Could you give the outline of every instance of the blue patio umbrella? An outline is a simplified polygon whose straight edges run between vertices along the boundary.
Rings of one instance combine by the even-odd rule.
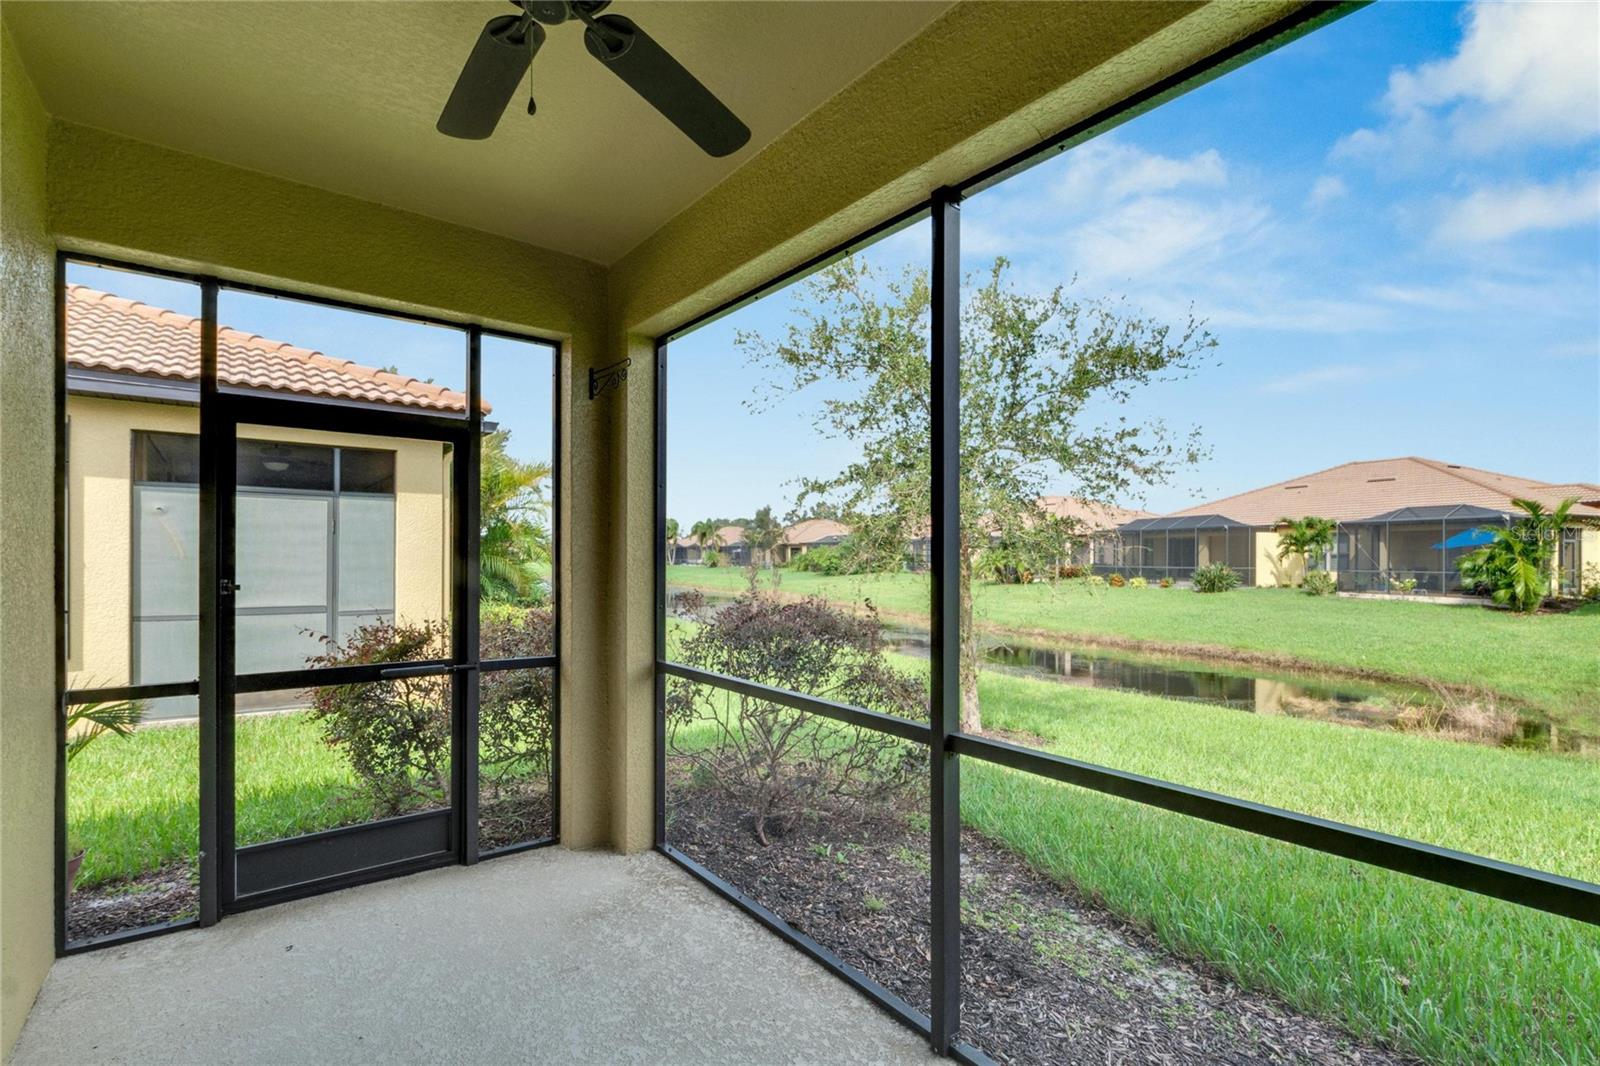
[[[1476,547],[1490,543],[1496,538],[1489,532],[1481,528],[1474,528],[1456,534],[1439,543],[1432,546],[1434,550]]]

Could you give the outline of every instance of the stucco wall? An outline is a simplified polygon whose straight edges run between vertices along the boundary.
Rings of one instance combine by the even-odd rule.
[[[42,104],[17,55],[9,32],[0,27],[0,244],[0,452],[6,459],[0,466],[0,1056],[9,1052],[53,957],[53,826],[55,763],[55,678],[52,508],[54,448],[53,370],[53,246],[46,227],[46,117]]]
[[[1282,560],[1278,558],[1281,537],[1278,532],[1270,529],[1258,529],[1255,534],[1255,586],[1260,587],[1292,587],[1303,581],[1305,570],[1304,559],[1296,555]]]
[[[69,608],[68,685],[101,686],[131,684],[132,540],[131,442],[134,431],[198,434],[198,411],[191,407],[77,396],[69,397],[68,566]],[[438,443],[263,426],[241,428],[241,438],[392,450],[396,453],[395,606],[399,621],[437,621],[449,618],[448,526],[449,474]]]

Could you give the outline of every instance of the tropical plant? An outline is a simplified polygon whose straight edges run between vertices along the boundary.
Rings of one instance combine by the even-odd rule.
[[[771,506],[762,506],[745,529],[745,540],[766,568],[771,569],[773,551],[783,539],[784,527],[773,516]]]
[[[1281,563],[1293,556],[1299,556],[1303,561],[1305,575],[1309,575],[1335,544],[1337,533],[1337,523],[1333,520],[1316,516],[1305,516],[1298,519],[1280,517],[1277,522],[1279,529],[1278,559]]]
[[[674,548],[680,534],[680,525],[676,519],[669,518],[664,522],[665,542],[664,549],[666,554],[664,559],[669,566],[674,562]]]
[[[1222,593],[1238,587],[1240,583],[1240,575],[1226,564],[1214,563],[1194,569],[1192,579],[1193,590],[1203,593]]]
[[[1159,587],[1163,589],[1168,589],[1174,587],[1174,580],[1169,576],[1163,576],[1159,581]]]
[[[668,681],[666,708],[668,750],[691,769],[692,776],[715,786],[748,817],[756,839],[764,846],[806,810],[835,809],[861,818],[913,784],[926,764],[924,749],[877,730],[847,724],[748,693],[735,693],[685,680]],[[681,594],[678,608],[699,624],[679,645],[678,659],[686,665],[729,674],[772,688],[790,690],[895,715],[926,720],[926,688],[921,680],[890,665],[879,619],[871,612],[856,616],[815,598],[793,603],[748,594],[712,613],[699,592]]]
[[[141,700],[112,700],[68,705],[65,718],[67,740],[66,757],[69,764],[97,739],[108,732],[123,737],[130,736],[142,723],[147,712],[147,704]]]
[[[1136,576],[1128,580],[1129,587],[1137,589],[1142,589],[1147,588],[1149,584],[1148,579],[1142,576]]]
[[[997,535],[1003,544],[1084,531],[1069,521],[1050,526],[1041,498],[1052,483],[1069,482],[1080,499],[1112,503],[1137,485],[1160,483],[1205,455],[1196,431],[1174,435],[1158,420],[1099,419],[1097,412],[1126,406],[1140,386],[1197,371],[1216,342],[1193,318],[1174,327],[1143,317],[1122,303],[1074,299],[1063,285],[1038,294],[1012,284],[1003,257],[983,279],[974,279],[962,301],[960,530],[957,557],[962,728],[981,732],[977,684],[980,647],[972,616],[972,588],[976,559]],[[735,340],[753,364],[767,368],[777,380],[760,383],[748,405],[757,411],[815,385],[828,393],[815,420],[820,434],[847,441],[859,459],[829,477],[801,478],[798,508],[822,500],[849,517],[865,559],[901,557],[903,546],[926,536],[931,506],[929,420],[931,380],[927,344],[930,291],[926,269],[910,268],[897,278],[883,276],[863,257],[850,257],[820,271],[796,288],[797,314],[781,338],[740,331]]]
[[[714,551],[722,547],[723,541],[719,531],[720,527],[718,522],[712,519],[704,519],[696,522],[691,528],[690,535],[705,555],[707,549]]]
[[[1315,570],[1307,573],[1302,584],[1303,592],[1313,596],[1325,596],[1337,594],[1337,581],[1333,574],[1323,570]]]
[[[1108,576],[1107,581],[1110,587],[1117,588],[1123,588],[1127,583],[1127,579],[1121,572],[1115,572]]]
[[[1404,578],[1390,573],[1388,580],[1390,590],[1406,594],[1410,594],[1415,590],[1418,584],[1418,579],[1414,577]]]
[[[716,568],[722,566],[725,560],[721,552],[717,550],[711,550],[705,552],[702,557],[702,564],[708,568]]]
[[[525,462],[508,454],[510,431],[501,429],[483,436],[480,484],[480,594],[484,601],[532,605],[542,603],[548,592],[544,577],[552,560],[546,491],[551,469],[547,463]]]
[[[1577,502],[1577,497],[1564,499],[1554,510],[1547,510],[1538,500],[1514,499],[1512,505],[1524,513],[1510,526],[1483,525],[1478,531],[1492,538],[1488,544],[1458,560],[1456,565],[1467,587],[1486,591],[1494,602],[1523,613],[1536,612],[1550,592],[1553,563],[1559,550],[1561,532],[1568,523],[1571,509]]]

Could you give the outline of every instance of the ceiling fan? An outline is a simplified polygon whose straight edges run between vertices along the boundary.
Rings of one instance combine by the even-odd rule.
[[[511,0],[521,13],[492,18],[481,31],[435,126],[441,133],[461,139],[489,138],[547,36],[546,27],[573,20],[583,22],[587,50],[712,157],[726,156],[747,144],[751,133],[744,123],[658,43],[625,16],[599,14],[611,0]],[[527,112],[536,112],[531,86]]]

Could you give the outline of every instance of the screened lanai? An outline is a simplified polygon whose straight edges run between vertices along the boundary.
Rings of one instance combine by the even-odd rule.
[[[1511,517],[1504,512],[1467,504],[1405,507],[1358,521],[1339,523],[1336,550],[1337,586],[1344,591],[1390,591],[1397,581],[1415,580],[1416,591],[1449,592],[1462,588],[1457,562],[1489,539],[1480,531],[1483,526],[1508,525]]]
[[[1207,514],[1138,519],[1118,527],[1119,537],[1106,543],[1108,557],[1103,562],[1097,559],[1096,572],[1116,572],[1158,580],[1166,576],[1175,581],[1189,580],[1196,568],[1222,562],[1238,572],[1246,586],[1254,583],[1254,531],[1251,526],[1219,514]]]

